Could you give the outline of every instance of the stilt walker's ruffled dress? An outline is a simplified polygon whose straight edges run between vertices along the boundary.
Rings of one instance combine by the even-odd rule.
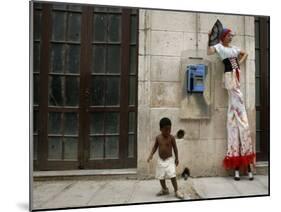
[[[227,139],[228,143],[226,156],[223,161],[224,167],[227,169],[234,169],[240,167],[244,167],[254,162],[255,158],[255,154],[253,148],[253,144],[251,139],[248,120],[245,107],[243,100],[243,95],[240,90],[240,68],[238,62],[238,56],[240,52],[240,49],[236,47],[225,47],[220,43],[213,46],[223,62],[225,66],[224,76],[223,78],[224,82],[223,83],[228,92],[228,96],[229,98],[228,102],[227,123]]]

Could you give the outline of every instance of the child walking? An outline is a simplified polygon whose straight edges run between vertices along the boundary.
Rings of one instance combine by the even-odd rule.
[[[170,119],[166,118],[162,118],[160,121],[160,128],[161,134],[156,137],[154,145],[150,154],[146,162],[150,162],[155,152],[158,150],[159,155],[156,167],[156,178],[160,180],[161,187],[162,187],[161,191],[156,195],[166,195],[170,193],[166,185],[165,179],[171,179],[172,184],[174,188],[175,196],[180,199],[183,199],[184,197],[182,193],[178,191],[178,187],[176,177],[176,167],[179,163],[178,156],[178,151],[175,139],[171,134],[171,123]],[[172,150],[174,151],[175,159],[172,156]]]

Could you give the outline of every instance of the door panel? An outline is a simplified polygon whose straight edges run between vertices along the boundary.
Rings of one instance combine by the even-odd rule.
[[[127,168],[136,166],[136,117],[137,107],[136,102],[137,94],[137,49],[136,28],[137,13],[133,13],[127,9],[123,10],[116,8],[96,8],[89,6],[79,6],[63,4],[57,4],[41,3],[36,9],[34,27],[34,73],[33,77],[34,93],[34,159],[36,163],[35,168],[41,170],[53,170],[93,168]],[[43,23],[44,29],[38,22]],[[134,21],[130,26],[130,19]],[[130,39],[130,34],[135,37]],[[129,31],[128,26],[133,27]]]
[[[255,63],[256,71],[255,75],[256,93],[255,100],[256,98],[256,143],[257,161],[267,161],[269,158],[269,122],[270,124],[269,117],[270,117],[269,110],[269,98],[270,94],[269,77],[269,18],[265,17],[256,17],[255,20]]]

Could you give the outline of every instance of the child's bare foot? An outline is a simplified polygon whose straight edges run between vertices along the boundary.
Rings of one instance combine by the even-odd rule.
[[[169,192],[168,188],[164,189],[160,189],[162,190],[160,191],[156,194],[157,196],[168,195],[169,193]]]
[[[180,199],[184,199],[184,196],[181,192],[177,191],[175,193],[175,197],[179,198]]]

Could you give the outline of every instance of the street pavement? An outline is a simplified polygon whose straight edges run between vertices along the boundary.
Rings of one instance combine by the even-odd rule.
[[[113,205],[155,202],[181,201],[174,196],[173,188],[171,182],[167,180],[167,185],[170,191],[170,194],[163,196],[156,196],[156,193],[160,191],[160,183],[156,180],[111,179],[105,178],[106,179],[90,180],[61,180],[37,181],[33,182],[33,209],[52,209],[70,207],[84,207],[108,205]],[[178,179],[179,190],[183,193],[186,201],[191,200],[228,197],[234,197],[258,195],[268,195],[269,189],[268,175],[256,175],[254,181],[249,181],[246,176],[239,181],[234,181],[232,177],[215,177],[189,178],[185,181],[184,179]]]

